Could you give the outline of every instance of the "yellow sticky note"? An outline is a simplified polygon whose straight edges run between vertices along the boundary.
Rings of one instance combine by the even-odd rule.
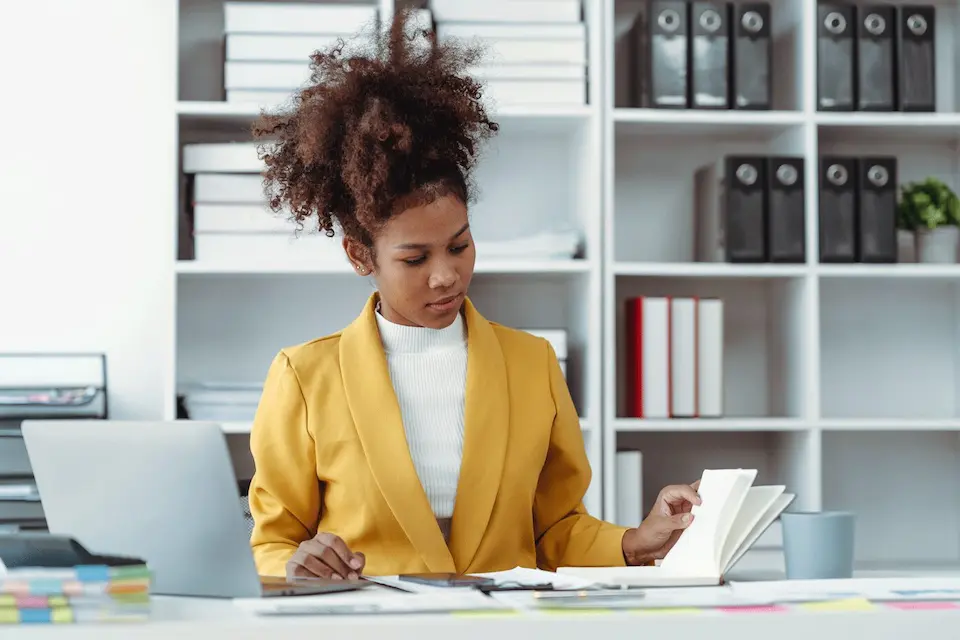
[[[868,600],[864,598],[852,598],[848,599],[801,603],[798,608],[810,611],[862,611],[874,609],[874,605]]]
[[[72,609],[68,608],[59,607],[51,609],[51,623],[58,623],[62,624],[75,622]]]
[[[19,612],[17,609],[10,607],[0,607],[0,624],[16,624],[20,622]]]

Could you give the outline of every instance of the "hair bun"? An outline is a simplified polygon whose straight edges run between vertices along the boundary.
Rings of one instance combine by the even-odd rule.
[[[371,47],[359,48],[372,53],[343,55],[344,42],[312,56],[312,78],[286,110],[262,115],[253,130],[256,137],[277,139],[265,153],[264,183],[273,210],[289,210],[299,223],[316,216],[319,229],[332,236],[336,226],[347,236],[366,239],[377,226],[388,219],[405,199],[430,185],[429,194],[452,193],[467,203],[471,198],[470,177],[481,141],[497,133],[498,125],[490,120],[480,99],[482,85],[465,71],[477,65],[483,49],[451,41],[437,42],[436,38],[409,37],[411,10],[398,11],[388,32],[374,27],[368,30]]]

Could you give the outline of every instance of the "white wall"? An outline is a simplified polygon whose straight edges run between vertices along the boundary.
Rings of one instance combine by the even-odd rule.
[[[174,238],[175,184],[164,190],[155,176],[168,176],[176,161],[176,0],[34,0],[0,3],[0,87],[0,122],[4,128],[0,156],[0,351],[94,351],[107,353],[113,418],[162,418],[165,374],[171,365]]]

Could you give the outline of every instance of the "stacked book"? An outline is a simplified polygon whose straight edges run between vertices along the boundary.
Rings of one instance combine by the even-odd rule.
[[[305,229],[298,234],[298,228],[288,214],[271,211],[261,175],[265,167],[259,155],[257,143],[201,143],[184,145],[181,170],[188,176],[190,199],[188,207],[193,229],[193,259],[204,262],[252,265],[296,262],[300,263],[346,265],[346,258],[338,241],[323,234]]]
[[[147,567],[141,563],[124,566],[81,566],[62,568],[10,568],[0,575],[0,624],[22,624],[33,623],[64,624],[68,623],[147,620],[150,612],[150,588],[151,576]]]
[[[365,5],[309,3],[226,2],[224,6],[225,56],[224,81],[226,101],[250,104],[268,108],[286,102],[290,95],[310,78],[309,57],[314,51],[326,49],[342,39],[347,41],[361,31],[376,27],[378,14],[375,4]]]
[[[182,390],[185,408],[190,419],[217,422],[253,422],[262,392],[262,383],[197,383],[188,385]]]
[[[637,418],[688,418],[721,417],[723,412],[723,300],[711,298],[671,297],[640,297],[626,300],[625,318],[627,341],[626,365],[627,375],[627,416]]]
[[[438,40],[459,39],[482,44],[487,51],[483,64],[471,70],[471,74],[486,84],[485,96],[493,107],[552,105],[584,105],[587,101],[587,38],[580,0],[433,0],[431,4]]]
[[[197,143],[184,145],[181,166],[188,180],[187,220],[192,221],[193,260],[210,264],[242,265],[247,268],[285,264],[320,266],[336,269],[349,267],[339,237],[330,237],[306,226],[300,228],[285,211],[275,212],[270,209],[262,177],[265,166],[259,155],[258,144],[249,142]],[[570,260],[578,253],[582,237],[576,229],[558,228],[516,238],[477,242],[478,261],[513,260]]]

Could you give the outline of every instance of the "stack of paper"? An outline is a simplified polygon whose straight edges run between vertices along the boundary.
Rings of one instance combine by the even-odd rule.
[[[491,107],[526,105],[582,105],[586,103],[587,71],[588,58],[586,32],[580,0],[433,0],[432,5],[438,40],[461,39],[478,42],[486,47],[487,55],[484,64],[471,70],[472,74],[486,83],[485,95]]]
[[[151,577],[147,567],[142,564],[118,567],[94,566],[79,566],[72,568],[18,568],[0,571],[0,624],[43,623],[63,623],[146,620],[151,609],[149,593]]]
[[[323,50],[335,44],[341,39],[348,40],[365,29],[376,27],[378,12],[373,4],[363,5],[307,3],[227,2],[224,6],[226,53],[224,72],[224,85],[227,101],[253,104],[268,109],[286,101],[294,91],[303,85],[310,77],[309,56],[317,50]]]
[[[250,422],[254,419],[262,391],[262,383],[243,383],[205,382],[184,385],[181,391],[184,397],[184,404],[190,419],[195,420],[223,422]]]
[[[261,173],[265,168],[258,143],[234,142],[186,144],[183,149],[182,168],[192,186],[190,206],[193,222],[193,258],[199,261],[248,265],[304,262],[346,266],[346,260],[339,239],[329,237],[312,229],[305,228],[297,235],[298,227],[286,213],[274,213],[270,208]]]

